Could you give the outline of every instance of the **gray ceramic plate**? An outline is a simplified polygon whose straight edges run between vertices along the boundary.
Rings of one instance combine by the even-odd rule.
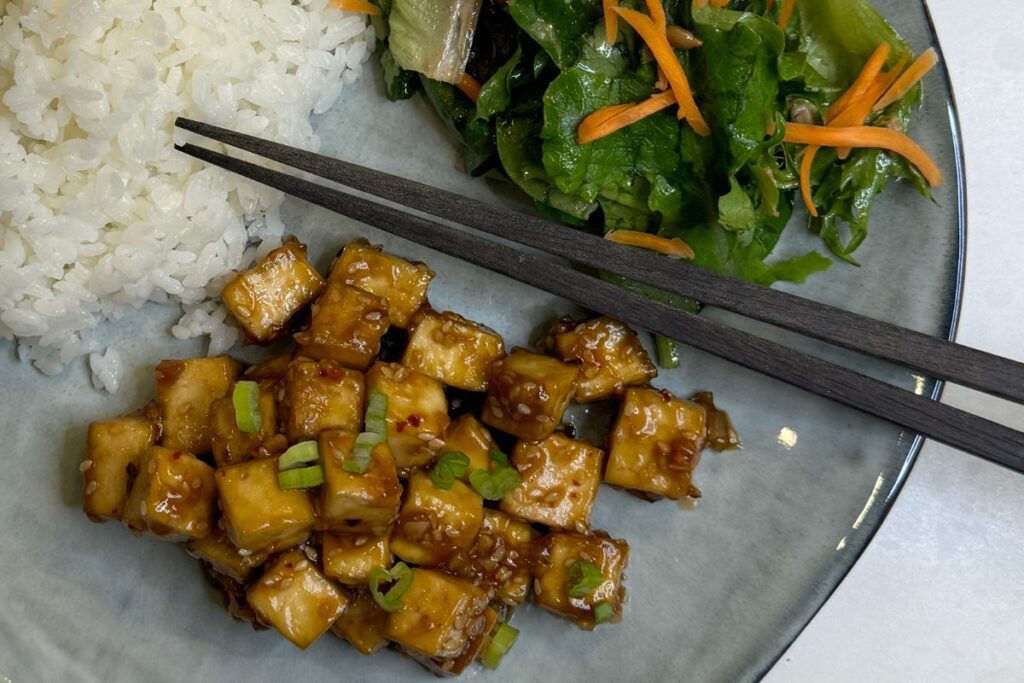
[[[534,608],[523,609],[514,617],[522,637],[497,674],[480,674],[489,681],[651,680],[738,681],[757,678],[773,663],[845,575],[881,522],[921,445],[914,435],[698,353],[686,352],[681,370],[663,374],[657,383],[681,394],[712,388],[741,430],[745,451],[705,456],[696,477],[706,496],[691,510],[667,502],[648,504],[609,488],[601,489],[594,524],[630,541],[629,600],[623,624],[586,634]],[[175,342],[165,333],[176,313],[151,306],[103,331],[104,340],[121,345],[130,372],[121,393],[111,398],[93,391],[82,365],[49,380],[15,361],[10,344],[0,345],[0,432],[5,440],[0,465],[0,606],[0,673],[14,681],[55,680],[141,681],[204,680],[424,681],[430,674],[390,651],[367,660],[330,635],[302,654],[273,632],[253,632],[248,625],[230,620],[202,579],[197,564],[177,546],[135,538],[117,524],[90,524],[81,513],[79,463],[88,422],[134,408],[151,398],[151,368],[158,359],[202,353],[198,344]],[[945,338],[955,326],[962,267],[964,196],[955,114],[944,75],[930,77],[928,102],[913,131],[951,179],[929,204],[904,186],[891,189],[878,207],[859,269],[838,265],[799,290],[802,294]],[[326,152],[492,201],[501,190],[460,174],[451,142],[422,101],[386,105],[373,71],[318,123]],[[526,344],[543,321],[572,309],[554,297],[432,253],[292,200],[285,209],[288,227],[308,241],[322,268],[348,239],[364,234],[400,254],[427,261],[438,273],[431,295],[435,305],[459,311],[500,331],[510,344]],[[936,42],[925,10],[914,2],[882,0],[880,7],[915,48]],[[935,383],[898,368],[853,359],[858,369],[930,395]],[[796,250],[816,240],[797,228],[787,246]]]

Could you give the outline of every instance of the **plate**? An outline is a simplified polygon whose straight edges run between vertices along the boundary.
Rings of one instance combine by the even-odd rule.
[[[710,388],[740,428],[745,450],[705,456],[696,473],[705,497],[686,510],[668,501],[651,504],[604,486],[599,494],[593,524],[630,541],[629,598],[623,624],[586,633],[531,606],[513,618],[522,636],[497,673],[478,673],[483,680],[518,681],[650,680],[739,681],[756,679],[772,665],[850,569],[887,513],[921,446],[915,435],[686,348],[680,370],[662,373],[656,384],[684,395]],[[152,398],[152,365],[160,359],[201,354],[199,342],[176,342],[165,333],[178,313],[151,305],[101,330],[101,341],[118,345],[128,366],[121,393],[109,398],[93,390],[81,362],[56,378],[45,378],[17,361],[11,343],[0,343],[0,432],[5,442],[0,464],[0,577],[0,673],[15,681],[42,680],[152,681],[192,680],[425,681],[431,676],[415,663],[389,652],[367,660],[330,634],[302,654],[276,634],[230,620],[193,561],[179,546],[135,538],[118,524],[91,524],[81,513],[80,463],[88,422],[135,408]],[[906,187],[895,186],[880,200],[858,268],[839,264],[794,292],[945,338],[955,329],[963,271],[964,207],[962,166],[955,110],[944,72],[929,78],[927,101],[913,131],[950,179],[928,204]],[[315,121],[325,152],[490,201],[509,201],[507,186],[464,177],[447,134],[422,100],[393,104],[384,102],[377,74],[372,67],[335,109]],[[575,310],[563,301],[291,199],[284,208],[287,227],[307,241],[321,269],[350,238],[366,236],[398,254],[427,261],[438,274],[430,294],[435,306],[458,311],[502,332],[510,346],[529,343],[546,320]],[[903,369],[854,357],[775,332],[770,335],[920,393],[938,395],[936,382]],[[881,0],[878,7],[918,50],[936,42],[925,6],[898,0]],[[816,238],[795,227],[779,253],[815,247]],[[609,419],[609,409],[573,416],[591,430]]]

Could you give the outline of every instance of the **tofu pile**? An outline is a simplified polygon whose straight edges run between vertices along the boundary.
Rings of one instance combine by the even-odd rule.
[[[134,532],[184,544],[228,595],[232,614],[272,628],[303,650],[330,630],[367,655],[390,643],[442,673],[457,674],[474,661],[498,625],[532,594],[538,604],[586,629],[621,618],[629,545],[589,525],[601,481],[651,497],[677,499],[698,494],[690,479],[708,438],[708,408],[648,386],[657,373],[634,332],[615,319],[558,320],[543,344],[546,353],[506,348],[498,333],[454,313],[433,310],[426,299],[434,272],[361,241],[346,245],[325,279],[309,262],[304,245],[292,239],[226,285],[222,299],[251,344],[266,345],[291,335],[298,348],[249,368],[227,356],[163,361],[155,368],[155,400],[135,414],[91,423],[83,471],[85,512],[93,521],[120,520]],[[618,400],[619,415],[606,444],[595,445],[567,437],[561,420],[569,403]],[[293,444],[316,441],[324,483],[310,489],[281,489],[277,458]],[[358,474],[342,467],[363,428],[366,401],[372,391],[387,396],[386,438],[373,448],[367,470]],[[485,500],[469,480],[474,471],[492,469],[497,433],[522,481],[499,500]],[[368,588],[370,573],[400,560],[412,568],[413,579],[396,610],[385,611]],[[239,380],[257,383],[262,426],[254,433],[240,430],[231,393]],[[447,452],[465,453],[470,466],[448,489],[434,484],[429,468]],[[570,566],[581,559],[597,568],[601,577],[586,596],[570,589]],[[452,390],[481,393],[479,415],[449,410]],[[398,363],[380,360],[382,338],[390,332],[407,341]]]

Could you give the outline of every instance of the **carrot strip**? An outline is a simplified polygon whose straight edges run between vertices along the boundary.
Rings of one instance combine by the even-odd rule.
[[[812,198],[811,178],[811,174],[814,158],[821,147],[811,145],[805,149],[804,156],[801,162],[799,175],[801,192],[802,197],[808,212],[813,217],[818,217],[818,212]]]
[[[475,103],[479,97],[481,89],[481,84],[475,79],[467,73],[463,73],[459,80],[455,84],[458,89],[466,95],[469,99]]]
[[[766,11],[770,12],[774,7],[775,1],[776,0],[767,0],[766,7]]]
[[[673,93],[668,91],[654,95],[642,102],[632,105],[616,105],[598,110],[587,117],[582,121],[577,131],[577,142],[581,145],[587,144],[604,137],[634,123],[674,104],[675,100]]]
[[[779,25],[784,31],[789,24],[795,5],[795,0],[782,0],[779,19]]]
[[[606,234],[604,239],[620,244],[642,248],[650,250],[673,257],[687,259],[693,259],[695,254],[692,248],[679,238],[666,238],[646,233],[629,230],[616,230]]]
[[[661,32],[666,32],[667,28],[667,17],[663,6],[661,0],[645,0],[650,17],[658,27]]]
[[[718,8],[723,8],[729,4],[730,0],[710,0],[710,4]]]
[[[872,108],[881,95],[897,80],[906,64],[907,58],[905,54],[893,69],[881,73],[859,100],[851,103],[832,120],[828,122],[829,126],[837,127],[856,126],[865,125],[867,117],[872,113]],[[838,150],[838,155],[841,160],[845,160],[852,151],[848,148],[842,148]]]
[[[693,0],[693,9],[702,9],[708,6],[710,0]]]
[[[880,111],[905,96],[938,62],[938,54],[934,48],[929,48],[917,58],[878,101],[874,106],[874,111]]]
[[[942,184],[943,178],[942,173],[935,163],[922,148],[906,135],[888,128],[868,126],[844,127],[831,127],[792,123],[788,123],[784,140],[789,143],[831,147],[876,148],[883,149],[901,155],[916,167],[932,187]]]
[[[346,11],[363,13],[376,16],[381,14],[379,7],[365,0],[332,0],[332,4],[337,8]]]
[[[618,5],[618,0],[603,0],[602,4],[606,27],[606,45],[610,46],[614,45],[617,40],[618,28],[618,16],[614,10]]]
[[[857,101],[864,95],[880,74],[891,51],[891,46],[887,43],[881,43],[866,62],[860,73],[848,90],[826,110],[826,121],[832,120],[844,109],[852,103]]]
[[[680,63],[668,42],[664,31],[660,31],[652,19],[634,10],[617,7],[613,8],[640,36],[648,46],[669,82],[679,107],[678,118],[685,118],[693,129],[700,135],[705,136],[710,134],[710,129],[698,108],[685,73]]]

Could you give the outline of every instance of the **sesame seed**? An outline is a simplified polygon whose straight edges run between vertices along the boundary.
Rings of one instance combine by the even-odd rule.
[[[593,558],[588,552],[584,551],[580,553],[580,558],[588,562],[594,563],[594,560]]]
[[[79,468],[80,472],[84,473],[93,467],[94,463],[92,459],[86,459],[80,464]]]
[[[301,560],[295,565],[294,570],[298,572],[299,571],[303,571],[308,568],[310,564],[308,560]]]
[[[451,321],[446,321],[442,326],[442,332],[446,333],[450,333],[453,329],[453,325]]]
[[[382,319],[382,313],[379,311],[370,311],[364,315],[365,320],[376,321]]]
[[[512,575],[512,571],[505,567],[501,567],[496,574],[496,579],[502,582],[507,581]]]
[[[427,442],[434,440],[437,436],[433,433],[428,431],[424,431],[417,434],[417,438],[422,441]]]
[[[540,579],[535,579],[533,585],[535,594],[539,596],[542,594],[542,587]]]
[[[490,409],[492,413],[496,418],[500,419],[504,417],[504,411],[496,405],[492,405]]]
[[[239,306],[237,310],[240,316],[245,317],[250,317],[252,314],[252,310],[245,306]]]
[[[191,485],[194,490],[198,490],[202,488],[203,483],[201,478],[197,477],[192,480]]]
[[[451,538],[457,537],[461,533],[458,529],[452,526],[448,526],[444,530],[445,535]]]
[[[353,545],[356,547],[360,547],[364,545],[368,542],[368,537],[364,535],[358,535],[354,540]]]
[[[91,495],[95,493],[99,486],[97,481],[93,480],[88,483],[85,489],[85,495]]]
[[[243,549],[239,549],[238,554],[243,557],[247,557],[252,555],[254,551],[251,551]]]
[[[433,450],[437,451],[445,445],[445,443],[442,439],[435,438],[428,442],[428,447]]]
[[[555,419],[550,416],[546,415],[536,415],[535,418],[536,421],[544,423],[553,423]]]
[[[517,412],[523,415],[529,415],[533,412],[527,404],[519,403],[516,407]]]

